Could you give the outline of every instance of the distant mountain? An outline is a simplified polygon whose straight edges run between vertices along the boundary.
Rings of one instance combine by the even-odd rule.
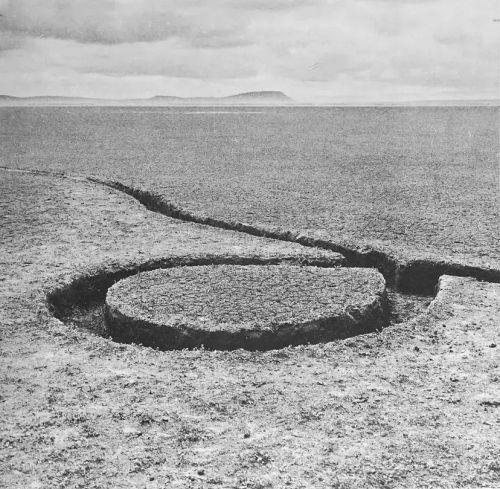
[[[138,99],[133,102],[141,102],[150,105],[158,105],[175,106],[179,105],[186,106],[215,106],[222,105],[226,106],[235,105],[285,105],[296,104],[293,100],[282,92],[278,91],[260,91],[256,92],[249,92],[223,97],[193,97],[185,98],[173,96],[161,95],[156,96],[149,99]]]
[[[17,97],[6,95],[0,95],[0,106],[147,106],[152,107],[189,106],[305,106],[356,107],[382,107],[455,106],[500,106],[500,99],[454,100],[428,100],[397,102],[384,101],[380,102],[336,102],[319,104],[296,102],[281,91],[253,91],[222,97],[181,97],[166,95],[158,95],[150,98],[132,99],[104,99],[79,97],[47,96]]]
[[[49,96],[16,97],[5,95],[0,95],[0,106],[50,106],[83,105],[99,105],[100,102],[108,102],[103,100],[80,97]]]
[[[0,95],[0,105],[7,106],[65,106],[69,105],[84,106],[217,106],[221,105],[225,106],[238,105],[258,106],[269,105],[273,106],[278,105],[292,105],[296,103],[281,91],[257,91],[244,93],[223,97],[193,97],[187,98],[164,95],[159,95],[145,99],[98,99],[78,97],[46,96],[20,97],[14,97],[6,95]]]
[[[293,100],[282,92],[280,91],[260,91],[256,92],[249,92],[238,94],[222,98],[225,100],[236,101],[259,101],[289,103],[293,103]]]

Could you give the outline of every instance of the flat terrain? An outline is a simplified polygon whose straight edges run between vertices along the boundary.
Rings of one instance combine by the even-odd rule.
[[[500,364],[498,323],[500,284],[448,276],[441,280],[440,291],[426,312],[376,333],[315,345],[305,345],[264,352],[189,350],[163,352],[137,345],[120,344],[52,316],[46,301],[46,292],[70,290],[78,277],[111,277],[121,271],[200,263],[281,263],[339,266],[343,257],[331,252],[172,219],[149,211],[126,194],[88,181],[0,170],[1,255],[2,273],[0,288],[2,403],[1,483],[7,488],[115,488],[119,487],[250,488],[500,487]],[[12,166],[58,167],[85,174],[97,171],[95,152],[87,161],[82,145],[99,144],[64,132],[67,120],[55,129],[34,120],[30,138],[16,142],[26,153],[9,145],[1,157]],[[483,205],[476,192],[469,200],[474,203],[462,223],[477,215],[478,253],[461,241],[456,245],[474,264],[498,260],[483,228],[491,219],[491,203]],[[474,138],[478,164],[488,169],[489,153]],[[118,158],[100,167],[99,174],[118,175]],[[477,192],[480,179],[489,182],[488,174],[474,171],[475,179],[467,184]],[[459,227],[438,210],[438,221],[458,233]],[[434,253],[446,233],[428,236]],[[188,179],[168,174],[178,192]],[[65,158],[54,141],[68,140]],[[317,208],[310,223],[313,228],[322,212]],[[300,208],[301,193],[289,210]],[[85,124],[74,124],[74,131],[84,130]],[[407,216],[417,211],[397,208]],[[254,210],[252,198],[244,213]],[[3,137],[13,126],[2,126]],[[451,246],[444,250],[454,257]]]
[[[498,200],[498,107],[400,108],[161,109],[153,108],[25,108],[0,108],[0,166],[39,173],[0,170],[1,263],[0,292],[1,451],[0,484],[7,488],[179,487],[186,488],[457,488],[500,487],[500,332],[500,264]],[[162,350],[111,341],[103,324],[105,293],[116,281],[140,271],[202,265],[313,266],[325,268],[358,265],[378,266],[387,278],[391,325],[379,332],[329,342],[265,351]],[[425,282],[426,294],[438,290],[436,297],[411,295],[396,289],[404,263],[412,286]],[[448,271],[495,280],[481,282],[472,277],[439,276]],[[244,231],[224,230],[187,221],[194,220]],[[319,245],[344,253],[288,242],[283,239]],[[252,236],[249,232],[273,235],[282,240]],[[118,191],[104,185],[119,181]]]
[[[327,108],[269,108],[249,109],[169,108],[0,108],[0,165],[61,171],[117,180],[127,185],[154,192],[194,213],[229,221],[239,221],[274,229],[294,230],[333,242],[380,249],[403,260],[419,259],[444,260],[500,270],[498,166],[499,142],[499,107]]]

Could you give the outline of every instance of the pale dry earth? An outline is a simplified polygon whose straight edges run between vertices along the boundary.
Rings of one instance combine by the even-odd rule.
[[[46,307],[45,292],[70,283],[76,276],[172,257],[180,262],[198,257],[245,257],[338,263],[339,256],[328,252],[173,220],[147,211],[132,198],[87,182],[2,172],[0,200],[2,216],[2,275],[0,285],[2,401],[1,484],[5,487],[81,488],[124,487],[247,488],[500,487],[500,365],[498,319],[500,312],[500,285],[461,278],[447,278],[428,312],[409,322],[386,328],[381,332],[333,342],[264,352],[188,350],[164,352],[135,345],[122,345],[54,319]]]
[[[456,107],[264,108],[257,112],[233,108],[222,114],[210,110],[131,107],[111,108],[25,108],[0,108],[0,164],[11,167],[44,169],[83,175],[93,175],[157,194],[192,213],[234,223],[249,223],[260,228],[292,231],[326,241],[376,249],[395,256],[399,260],[423,260],[444,261],[500,271],[500,206],[498,182],[498,157],[500,150],[499,107]]]

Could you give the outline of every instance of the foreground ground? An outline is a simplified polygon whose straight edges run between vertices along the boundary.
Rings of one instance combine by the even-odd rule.
[[[0,283],[2,410],[1,485],[8,488],[107,487],[337,488],[380,487],[500,487],[500,345],[498,328],[500,285],[459,278],[443,278],[440,292],[425,314],[377,333],[329,343],[262,352],[189,350],[161,352],[139,346],[119,344],[53,318],[46,307],[45,293],[85,272],[173,257],[180,260],[194,257],[257,257],[334,263],[339,258],[332,253],[173,220],[145,210],[136,201],[120,193],[86,182],[2,171],[0,201],[2,216],[2,275]]]

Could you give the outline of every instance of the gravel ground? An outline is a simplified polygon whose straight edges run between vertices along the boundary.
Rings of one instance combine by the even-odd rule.
[[[188,350],[163,352],[141,346],[119,344],[56,320],[47,310],[44,292],[71,282],[79,274],[137,264],[170,256],[180,260],[195,256],[273,256],[338,260],[338,256],[296,246],[171,220],[149,212],[128,197],[87,183],[2,172],[0,200],[2,216],[2,246],[0,371],[2,376],[0,485],[7,488],[89,488],[168,487],[277,488],[500,487],[499,370],[500,361],[498,328],[500,285],[459,278],[445,279],[429,311],[416,319],[373,334],[318,345],[300,346],[264,352]]]

